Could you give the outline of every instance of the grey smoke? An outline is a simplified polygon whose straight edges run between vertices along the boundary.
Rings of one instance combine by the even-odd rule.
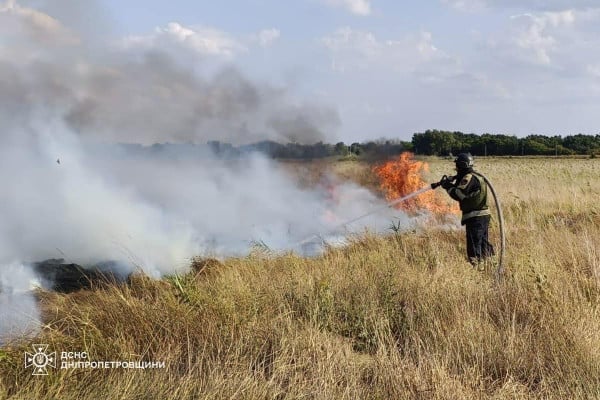
[[[331,110],[305,105],[288,104],[286,91],[254,84],[233,67],[222,69],[209,80],[198,77],[194,72],[180,67],[164,53],[150,52],[142,55],[139,59],[102,69],[94,69],[88,72],[82,83],[83,93],[70,107],[66,115],[66,120],[73,129],[83,135],[98,137],[112,141],[127,141],[147,144],[161,141],[202,143],[211,140],[240,144],[269,139],[285,142],[313,143],[330,138],[338,122],[337,114]]]
[[[99,152],[98,143],[131,142],[148,144],[163,141],[200,143],[213,139],[236,144],[265,139],[285,139],[301,142],[321,141],[337,122],[337,115],[329,109],[299,104],[291,99],[286,90],[252,82],[233,67],[224,68],[209,78],[181,65],[165,53],[115,50],[109,46],[91,49],[95,43],[86,42],[90,35],[71,22],[88,10],[65,0],[57,2],[31,1],[24,3],[9,1],[0,7],[0,33],[7,39],[0,51],[0,115],[3,124],[0,154],[0,179],[9,194],[0,200],[5,218],[1,228],[0,261],[31,260],[56,257],[57,247],[74,260],[84,263],[126,258],[156,275],[169,268],[184,264],[191,255],[222,249],[241,249],[239,242],[261,234],[293,227],[300,233],[320,210],[318,195],[297,189],[289,178],[268,161],[256,156],[240,160],[234,166],[209,154],[198,155],[196,159],[175,162],[171,159],[132,159]],[[53,16],[26,5],[37,5]],[[72,24],[64,25],[61,16]]]
[[[0,345],[5,341],[14,338],[19,338],[26,337],[37,332],[41,324],[41,317],[36,305],[35,299],[30,294],[31,290],[42,285],[38,277],[36,277],[31,268],[21,263],[15,263],[0,264]]]
[[[19,107],[19,112],[30,112],[32,105],[45,105],[64,118],[70,128],[83,137],[112,141],[132,142],[149,144],[164,141],[201,143],[212,140],[242,144],[266,139],[304,143],[332,141],[340,121],[336,111],[330,107],[320,106],[297,100],[286,88],[272,86],[267,83],[253,82],[230,64],[212,73],[197,73],[209,61],[201,58],[195,59],[198,65],[182,64],[169,51],[124,48],[112,46],[99,46],[89,38],[97,36],[78,30],[78,24],[66,25],[54,17],[68,14],[68,21],[73,22],[78,14],[89,17],[81,6],[70,7],[72,1],[63,0],[47,8],[58,13],[52,16],[12,1],[0,7],[0,34],[5,38],[0,55],[1,69],[5,78],[0,83],[3,104],[9,98],[25,96],[30,107]],[[35,2],[46,6],[54,2]]]
[[[94,47],[96,43],[87,41],[90,33],[78,31],[79,25],[65,25],[60,19],[12,1],[0,6],[0,183],[4,191],[0,199],[0,278],[1,285],[0,337],[37,324],[40,318],[27,291],[35,277],[24,264],[57,257],[86,266],[109,260],[130,271],[136,267],[155,277],[186,270],[192,256],[223,256],[247,253],[255,243],[263,243],[273,250],[298,249],[298,241],[314,233],[328,234],[338,224],[383,203],[365,188],[339,182],[337,199],[330,198],[323,189],[303,190],[274,162],[256,154],[233,160],[218,157],[207,150],[155,154],[150,151],[140,153],[109,143],[202,142],[216,140],[237,144],[267,139],[307,142],[326,141],[338,122],[337,114],[328,108],[295,101],[287,90],[253,82],[231,66],[207,77],[160,52],[133,53]],[[355,223],[349,230],[388,228],[393,212]],[[63,8],[71,2],[56,2]]]

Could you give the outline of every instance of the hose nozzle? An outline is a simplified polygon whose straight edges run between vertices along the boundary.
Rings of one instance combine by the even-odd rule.
[[[435,189],[440,186],[444,183],[448,181],[452,182],[453,181],[456,179],[456,176],[451,176],[443,175],[443,176],[439,182],[435,182],[431,184],[431,188],[434,189]]]

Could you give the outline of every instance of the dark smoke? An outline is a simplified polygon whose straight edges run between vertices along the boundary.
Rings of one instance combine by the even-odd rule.
[[[113,141],[124,141],[148,144],[161,141],[203,143],[209,140],[217,140],[238,144],[243,144],[268,139],[284,142],[314,143],[326,139],[338,123],[337,114],[329,110],[311,106],[287,104],[286,91],[254,84],[233,67],[223,69],[209,80],[200,78],[194,73],[179,66],[165,53],[150,52],[145,54],[138,60],[133,60],[101,69],[96,68],[89,72],[82,83],[84,92],[70,108],[65,118],[72,128],[83,135],[90,135]]]
[[[0,53],[1,88],[0,102],[20,114],[41,106],[62,115],[70,127],[81,136],[112,142],[134,142],[146,144],[169,141],[202,143],[213,140],[242,144],[263,140],[289,141],[310,144],[320,141],[331,141],[339,122],[338,114],[330,108],[294,102],[285,88],[276,88],[264,83],[253,82],[230,64],[207,76],[201,76],[195,67],[180,64],[171,54],[164,51],[99,46],[90,32],[80,32],[82,24],[74,22],[90,19],[88,8],[79,2],[63,0],[58,2],[29,1],[55,14],[49,15],[11,1],[0,10],[0,33],[8,39]],[[56,16],[67,18],[70,25],[63,24]],[[199,58],[198,62],[208,64],[209,60]]]

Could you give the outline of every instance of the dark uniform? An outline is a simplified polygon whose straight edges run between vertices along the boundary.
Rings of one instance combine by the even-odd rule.
[[[488,239],[488,233],[489,223],[491,216],[487,201],[487,185],[482,177],[473,172],[472,165],[472,157],[468,155],[470,165],[466,168],[458,168],[458,175],[454,184],[445,184],[444,187],[451,198],[458,201],[462,213],[461,224],[466,226],[466,241],[467,255],[470,263],[475,266],[479,266],[481,261],[486,258],[494,255],[494,250]],[[468,157],[466,155],[460,154],[457,160]]]

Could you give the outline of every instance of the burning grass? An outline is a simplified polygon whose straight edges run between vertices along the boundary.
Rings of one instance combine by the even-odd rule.
[[[332,249],[319,258],[303,258],[290,254],[270,256],[258,252],[247,257],[217,261],[196,260],[190,273],[157,281],[139,275],[128,281],[70,294],[39,292],[46,327],[34,341],[17,341],[0,352],[0,398],[81,398],[298,399],[381,399],[464,399],[585,399],[600,398],[600,234],[597,199],[600,192],[600,160],[580,165],[577,160],[547,161],[481,160],[478,167],[492,180],[503,201],[508,230],[508,275],[503,285],[496,287],[492,274],[472,271],[464,259],[464,234],[432,228],[421,233],[395,232],[386,237],[364,236],[343,249]],[[164,361],[167,368],[154,370],[51,370],[48,377],[33,376],[23,366],[23,355],[33,343],[46,343],[55,351],[87,351],[91,360]],[[431,176],[438,177],[452,167],[451,162],[431,161]]]
[[[429,166],[426,162],[415,160],[412,153],[406,152],[401,154],[398,158],[386,162],[373,168],[373,173],[379,178],[379,188],[384,193],[386,200],[391,201],[397,199],[417,191],[425,187],[429,184],[424,180],[423,175],[429,172]],[[434,191],[428,191],[404,202],[397,203],[396,208],[411,212],[426,210],[438,215],[458,212],[457,205],[450,205],[439,197]]]

